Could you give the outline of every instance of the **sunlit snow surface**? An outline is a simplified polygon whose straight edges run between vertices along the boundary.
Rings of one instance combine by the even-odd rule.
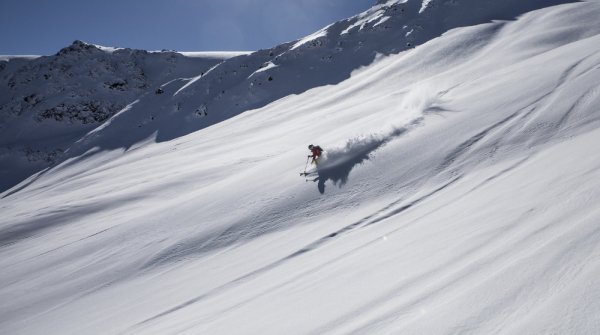
[[[0,55],[0,61],[10,61],[16,59],[33,59],[41,57],[42,56],[36,55]]]
[[[226,51],[216,52],[206,51],[204,52],[177,52],[183,55],[188,57],[207,58],[225,59],[242,55],[246,55],[252,52],[244,51]]]
[[[394,55],[377,57],[373,64],[356,70],[348,80],[287,97],[182,137],[154,144],[153,136],[124,149],[105,150],[98,146],[34,176],[0,196],[0,334],[466,334],[595,334],[600,332],[600,139],[600,4],[596,1],[561,5],[528,13],[513,21],[499,21],[450,31],[419,47]],[[317,170],[306,178],[298,176],[305,167],[308,143],[321,145],[326,152]]]

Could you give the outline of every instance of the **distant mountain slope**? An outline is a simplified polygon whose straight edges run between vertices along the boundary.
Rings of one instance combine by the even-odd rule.
[[[10,187],[24,178],[58,160],[73,142],[111,117],[135,99],[145,94],[153,93],[163,84],[176,78],[193,77],[229,57],[237,55],[215,53],[187,56],[174,52],[149,52],[141,50],[107,48],[76,41],[72,45],[63,49],[54,56],[19,58],[4,57],[0,64],[0,158],[0,191]]]

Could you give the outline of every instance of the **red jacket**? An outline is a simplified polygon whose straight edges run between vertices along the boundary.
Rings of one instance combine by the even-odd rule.
[[[321,156],[323,149],[318,146],[313,146],[311,150],[313,159],[314,158],[317,158]]]

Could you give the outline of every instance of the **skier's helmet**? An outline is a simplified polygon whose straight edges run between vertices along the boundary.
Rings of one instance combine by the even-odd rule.
[[[313,146],[311,143],[308,147],[309,151],[310,150],[314,147]]]

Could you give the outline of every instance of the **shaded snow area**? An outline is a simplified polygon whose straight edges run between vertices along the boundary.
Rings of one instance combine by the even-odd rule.
[[[600,126],[600,2],[518,1],[381,1],[368,12],[334,24],[315,35],[277,47],[224,60],[155,82],[150,93],[132,94],[116,114],[90,128],[51,165],[0,193],[0,334],[596,334],[600,333]],[[308,176],[302,176],[311,142],[325,150],[317,166],[308,166]],[[49,122],[31,120],[23,114],[10,122]],[[406,31],[414,38],[406,48]]]

